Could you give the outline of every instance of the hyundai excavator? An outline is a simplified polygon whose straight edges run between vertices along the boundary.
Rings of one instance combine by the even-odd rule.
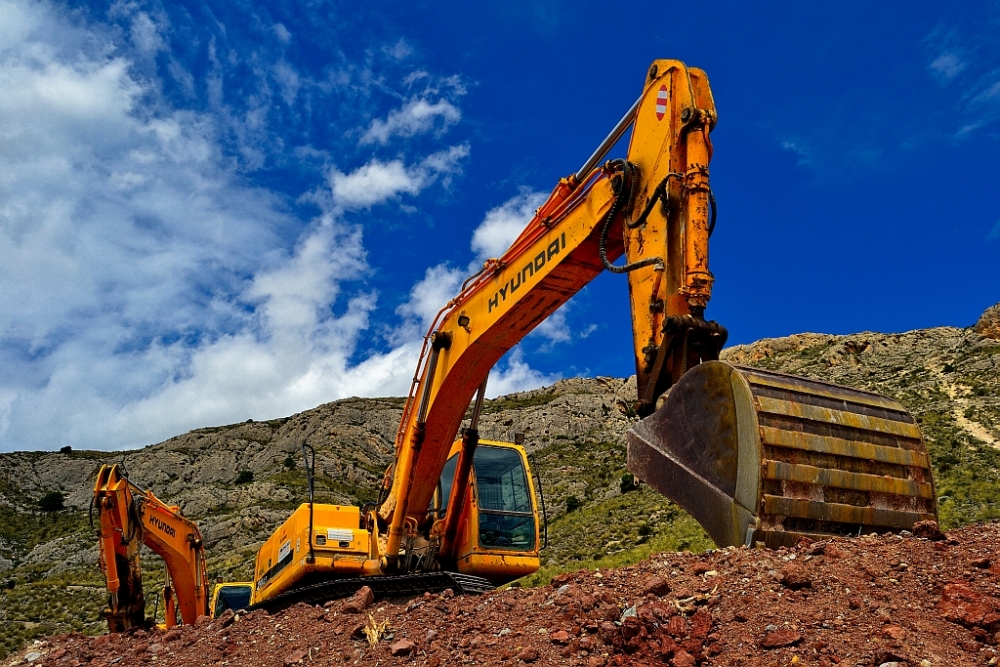
[[[538,570],[541,537],[536,486],[523,446],[480,439],[478,428],[490,369],[518,342],[603,271],[627,275],[637,384],[635,410],[640,419],[627,434],[627,467],[636,477],[688,510],[718,545],[790,545],[800,538],[905,530],[918,521],[937,519],[936,501],[928,456],[918,426],[899,403],[873,393],[718,361],[728,333],[722,325],[704,318],[715,278],[709,269],[709,240],[716,226],[716,206],[708,175],[717,113],[705,72],[673,60],[657,60],[647,71],[641,95],[580,170],[562,179],[502,257],[489,260],[436,315],[425,338],[395,440],[394,459],[383,478],[377,503],[362,507],[305,502],[264,542],[255,560],[252,607],[276,608],[297,602],[321,602],[369,585],[377,596],[432,590],[482,591]],[[606,160],[609,151],[632,128],[626,158]]]
[[[604,270],[628,276],[638,394],[634,408],[640,418],[627,435],[627,469],[692,514],[718,545],[792,545],[798,538],[905,530],[922,520],[936,520],[936,501],[928,456],[918,426],[900,403],[873,393],[718,361],[728,331],[705,316],[715,278],[709,269],[709,240],[716,225],[716,205],[708,177],[717,112],[705,72],[672,60],[658,60],[648,69],[641,96],[580,170],[562,179],[504,255],[488,261],[437,314],[427,334],[396,437],[394,461],[385,474],[378,502],[366,508],[304,503],[257,552],[253,605],[264,607],[333,597],[365,583],[385,594],[446,587],[473,592],[525,576],[539,567],[539,521],[533,477],[522,446],[479,439],[478,424],[490,369],[506,352]],[[632,131],[626,159],[603,160],[630,127]]]
[[[165,628],[176,626],[178,611],[184,624],[193,624],[199,616],[216,616],[226,609],[240,610],[250,603],[252,584],[248,582],[216,584],[210,599],[202,536],[196,524],[181,515],[179,507],[166,504],[149,491],[142,489],[129,481],[122,464],[103,465],[97,474],[91,508],[97,512],[99,521],[100,564],[109,593],[108,605],[103,612],[112,633],[147,627],[139,548],[144,544],[165,561],[167,576],[163,589]]]

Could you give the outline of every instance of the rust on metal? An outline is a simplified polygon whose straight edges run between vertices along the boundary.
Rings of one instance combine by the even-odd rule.
[[[850,411],[850,406],[845,406],[845,409],[836,410],[789,400],[782,400],[762,396],[758,398],[761,412],[771,413],[826,423],[837,424],[854,428],[896,435],[907,438],[918,439],[920,435],[919,429],[913,424],[893,420],[874,417]]]
[[[894,410],[899,410],[900,406],[897,402],[877,394],[860,391],[834,384],[775,373],[754,373],[753,382],[756,386],[767,387],[789,391],[799,391],[804,387],[803,382],[807,383],[809,393],[813,396],[889,409]]]
[[[787,516],[822,521],[845,521],[861,525],[877,525],[890,526],[900,529],[907,529],[916,522],[935,518],[933,514],[880,509],[873,507],[859,507],[834,503],[820,502],[764,495],[764,510],[767,514]]]
[[[899,403],[876,394],[798,377],[713,361],[700,364],[686,373],[668,395],[664,407],[634,426],[628,435],[628,470],[690,512],[719,546],[761,543],[774,547],[793,544],[799,536],[817,537],[910,529],[914,522],[937,517],[936,500],[926,448],[914,420]]]
[[[886,476],[860,474],[805,465],[790,464],[774,461],[766,461],[764,467],[764,479],[799,482],[823,486],[891,494],[924,498],[933,498],[932,484]]]
[[[866,460],[890,463],[907,466],[915,466],[929,468],[929,460],[925,452],[897,447],[890,447],[841,438],[797,432],[790,432],[771,427],[761,427],[762,440],[765,445],[845,456]]]

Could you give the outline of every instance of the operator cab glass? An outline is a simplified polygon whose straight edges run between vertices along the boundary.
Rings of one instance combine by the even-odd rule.
[[[435,492],[432,507],[432,511],[438,519],[444,518],[451,493],[451,489],[453,482],[458,458],[457,454],[448,459],[443,469],[437,490]]]
[[[474,453],[474,470],[478,503],[479,525],[479,546],[491,549],[507,549],[521,551],[534,550],[536,529],[531,493],[522,459],[517,450],[481,444]]]
[[[227,609],[231,609],[236,612],[243,609],[250,605],[251,590],[251,586],[223,586],[218,591],[215,607],[213,611],[213,616],[218,617]]]

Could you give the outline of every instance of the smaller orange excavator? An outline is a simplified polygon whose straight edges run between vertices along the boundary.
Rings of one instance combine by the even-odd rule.
[[[111,633],[147,626],[140,562],[140,545],[144,544],[164,560],[167,572],[163,593],[166,628],[176,626],[178,611],[184,624],[193,624],[199,616],[216,616],[228,607],[237,610],[249,605],[252,587],[250,583],[218,583],[212,593],[211,605],[202,536],[196,524],[180,514],[179,507],[166,504],[150,492],[130,482],[122,464],[102,465],[95,483],[91,509],[97,511],[99,518],[100,565],[109,591],[109,603],[103,614],[107,619]]]

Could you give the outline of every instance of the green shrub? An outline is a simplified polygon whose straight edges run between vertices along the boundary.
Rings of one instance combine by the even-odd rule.
[[[65,509],[64,496],[60,491],[50,491],[46,493],[39,499],[38,504],[41,510],[47,512],[55,512]]]
[[[633,491],[637,489],[634,476],[630,473],[625,473],[621,478],[620,485],[620,489],[623,494]]]
[[[571,495],[566,498],[566,512],[572,512],[579,509],[584,504],[576,497]]]

